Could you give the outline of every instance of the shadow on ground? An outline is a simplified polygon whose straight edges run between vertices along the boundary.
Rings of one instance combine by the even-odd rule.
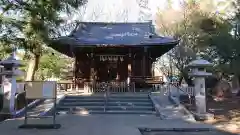
[[[228,98],[221,101],[209,100],[207,103],[207,108],[208,112],[214,114],[214,120],[206,121],[206,123],[209,123],[217,126],[221,128],[225,128],[227,130],[234,132],[239,132],[240,134],[240,98],[235,96],[231,97],[233,98]]]
[[[57,116],[57,122],[63,126],[59,129],[45,130],[30,129],[26,130],[22,129],[18,129],[18,126],[22,125],[24,121],[23,119],[19,119],[4,121],[6,122],[1,122],[0,127],[1,134],[6,135],[4,134],[11,135],[17,135],[21,134],[26,135],[43,135],[41,134],[48,135],[74,135],[78,134],[89,135],[180,135],[178,134],[185,135],[206,135],[204,134],[211,135],[238,135],[233,133],[227,132],[213,127],[213,126],[196,122],[189,122],[178,119],[168,120],[162,120],[156,116],[140,115],[94,115],[66,114]],[[33,119],[28,122],[36,125],[36,123],[41,124],[48,123],[48,124],[52,122],[51,119]]]

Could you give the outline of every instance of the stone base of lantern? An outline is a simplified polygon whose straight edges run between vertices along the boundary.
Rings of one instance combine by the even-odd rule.
[[[214,114],[208,113],[200,113],[202,114],[198,113],[193,113],[194,116],[197,121],[201,121],[212,120],[214,119]]]
[[[25,125],[20,125],[19,128],[22,129],[58,129],[62,126],[59,124],[23,124]]]
[[[4,102],[4,94],[2,93],[0,93],[0,112],[3,108]]]

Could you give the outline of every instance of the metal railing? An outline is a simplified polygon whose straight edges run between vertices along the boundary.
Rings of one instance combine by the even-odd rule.
[[[188,97],[189,104],[192,105],[193,103],[194,98],[193,100],[194,96],[194,87],[179,87],[181,86],[174,84],[176,83],[169,83],[171,87],[172,86],[176,88],[177,88],[178,92],[179,91],[179,96],[182,95],[187,95]],[[180,93],[181,91],[183,94]]]
[[[153,87],[153,91],[158,91],[162,94],[172,96],[178,97],[178,99],[181,95],[185,95],[188,96],[188,101],[191,105],[192,104],[194,99],[193,100],[194,96],[194,87],[184,87],[180,86],[175,83],[169,83],[165,85],[161,84],[154,84]]]
[[[107,105],[109,96],[109,88],[108,83],[105,83],[104,87],[103,85],[104,97],[104,112],[106,112]]]
[[[154,84],[152,88],[153,91],[158,91],[163,94],[169,93],[169,89],[170,89],[168,85],[158,84]]]
[[[135,83],[133,82],[129,84],[125,82],[85,82],[84,85],[84,91],[90,93],[102,93],[104,96],[104,107],[103,109],[105,113],[107,111],[107,107],[110,94],[113,93],[118,93],[131,92],[135,92]]]
[[[184,94],[185,94],[189,95],[194,96],[194,87],[186,87],[180,86],[173,84],[170,83],[170,85],[156,84],[153,85],[153,91],[155,91],[160,90],[162,93],[164,90],[166,94],[171,88],[171,86],[172,86],[178,89],[178,91],[180,91],[180,92],[177,92],[180,94],[182,93],[179,93],[182,92]]]

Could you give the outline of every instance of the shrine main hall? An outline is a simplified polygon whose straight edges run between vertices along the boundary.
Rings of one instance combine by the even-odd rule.
[[[158,58],[178,44],[178,40],[172,38],[159,36],[156,33],[152,22],[136,23],[115,23],[85,22],[77,23],[76,29],[73,30],[70,35],[58,38],[52,42],[51,47],[59,52],[75,59],[75,63],[73,69],[73,82],[79,85],[85,82],[134,82],[137,88],[145,86],[149,83],[159,83],[162,81],[162,77],[157,77],[153,75],[152,65],[156,60]]]

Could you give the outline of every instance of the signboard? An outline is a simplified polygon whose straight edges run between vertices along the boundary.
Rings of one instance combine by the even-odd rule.
[[[49,82],[44,82],[43,85],[42,92],[42,96],[45,98],[52,98],[56,97],[54,96],[55,94],[54,90],[55,92],[55,88],[56,84],[52,82],[47,81]]]
[[[61,125],[60,124],[56,124],[56,86],[56,82],[54,81],[30,81],[25,83],[26,98],[29,99],[51,99],[54,101],[53,112],[51,116],[45,116],[45,114],[41,115],[33,116],[29,116],[28,113],[29,106],[26,104],[25,105],[26,110],[25,111],[24,124],[19,126],[19,128],[31,128],[50,129],[57,129],[61,127]],[[45,118],[52,118],[53,122],[52,120],[53,123],[49,124],[40,122],[42,124],[35,124],[37,123],[32,124],[28,123],[28,118],[40,118],[38,119]]]
[[[56,82],[54,81],[34,81],[32,82],[26,82],[25,86],[26,96],[27,99],[41,99],[56,98]]]

